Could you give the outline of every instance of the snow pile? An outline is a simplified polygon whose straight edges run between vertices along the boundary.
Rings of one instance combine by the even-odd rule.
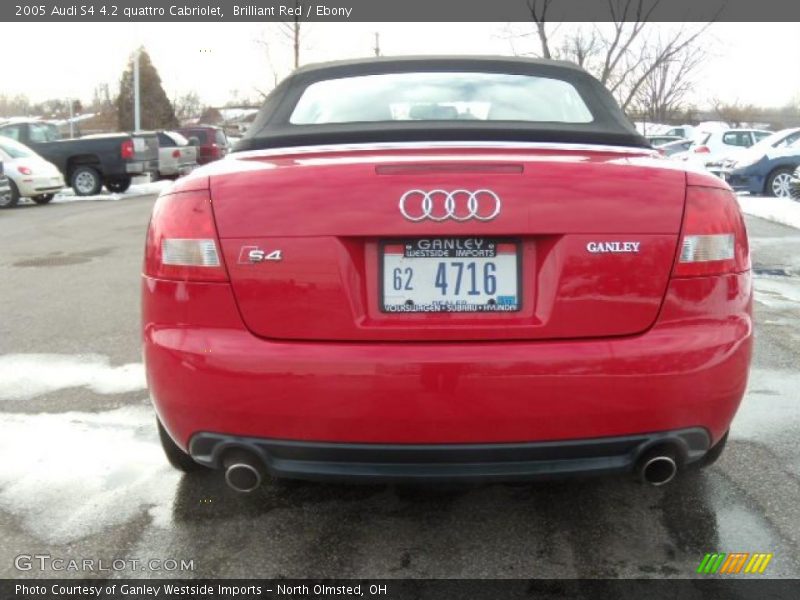
[[[80,201],[117,200],[147,195],[158,194],[172,185],[174,182],[167,180],[161,180],[157,181],[133,184],[124,193],[114,193],[108,192],[90,196],[77,196],[71,188],[66,188],[57,194],[52,201],[55,203]]]
[[[108,357],[93,354],[81,355],[35,354],[9,354],[0,356],[0,400],[24,400],[65,388],[86,387],[99,394],[111,394],[128,392],[145,389],[147,384],[142,363],[131,363],[115,367],[110,366]]]
[[[796,310],[800,302],[800,286],[797,286],[791,279],[783,277],[762,276],[755,277],[754,284],[755,282],[754,297],[759,303],[774,308],[792,310]]]
[[[737,197],[741,208],[744,213],[771,221],[800,229],[800,202],[787,198],[763,197],[741,195]]]
[[[10,458],[0,462],[0,508],[16,516],[27,530],[47,542],[66,543],[125,523],[147,511],[154,524],[163,527],[170,525],[172,502],[180,475],[168,466],[158,442],[153,412],[149,406],[134,406],[101,413],[21,414],[0,414],[0,455]]]

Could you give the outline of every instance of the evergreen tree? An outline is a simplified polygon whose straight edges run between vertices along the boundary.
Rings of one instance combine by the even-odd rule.
[[[140,96],[140,112],[141,126],[142,130],[168,129],[178,127],[178,122],[173,107],[161,84],[161,80],[157,70],[153,65],[149,56],[144,49],[140,47],[139,70]],[[134,99],[133,76],[133,62],[136,55],[132,55],[120,81],[120,90],[116,102],[119,130],[124,131],[132,131],[134,127]]]

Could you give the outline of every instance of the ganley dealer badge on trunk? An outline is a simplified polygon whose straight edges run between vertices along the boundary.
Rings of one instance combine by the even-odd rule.
[[[589,242],[586,246],[587,251],[590,253],[639,253],[640,242],[634,242],[626,241],[624,242],[616,241],[614,242]]]

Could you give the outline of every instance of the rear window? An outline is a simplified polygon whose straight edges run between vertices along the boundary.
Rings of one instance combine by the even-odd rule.
[[[57,128],[55,125],[42,123],[31,123],[29,126],[29,137],[31,142],[38,143],[45,143],[59,140],[60,136]]]
[[[9,138],[3,138],[0,142],[0,150],[1,150],[12,159],[23,158],[35,156],[35,153],[26,146],[15,141]]]
[[[0,128],[0,135],[8,138],[14,140],[19,140],[21,136],[22,125],[12,125]]]
[[[188,138],[196,137],[200,144],[204,144],[208,143],[208,139],[206,130],[202,129],[192,129],[184,131],[184,135]]]
[[[775,148],[790,147],[794,145],[800,138],[800,131],[798,131],[779,138],[770,145]],[[778,135],[776,133],[776,138]]]
[[[228,141],[225,134],[223,130],[216,130],[215,135],[215,141],[218,145],[223,146],[228,145]]]
[[[162,132],[158,132],[157,136],[160,147],[172,147],[176,145],[175,140],[170,136]]]
[[[429,72],[420,73],[408,72],[348,77],[315,82],[305,89],[289,119],[293,125],[394,121],[440,121],[444,120],[548,122],[584,124],[593,122],[593,115],[574,86],[567,81],[539,76],[495,73]]]
[[[168,132],[158,132],[157,135],[160,147],[167,147],[184,146],[188,144],[188,140],[181,134],[173,131]]]
[[[744,147],[749,147],[753,143],[749,132],[731,132],[723,134],[723,144]]]

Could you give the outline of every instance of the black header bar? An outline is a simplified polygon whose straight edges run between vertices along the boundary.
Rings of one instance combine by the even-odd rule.
[[[437,0],[188,0],[174,2],[159,0],[3,0],[0,4],[0,21],[13,22],[263,22],[294,20],[324,22],[525,22],[531,20],[530,4],[540,9],[547,3],[546,21],[554,22],[613,21],[610,5],[628,7],[623,20],[636,20],[639,5],[648,16],[647,20],[657,22],[705,22],[712,21],[747,22],[800,21],[800,3],[795,0]]]

